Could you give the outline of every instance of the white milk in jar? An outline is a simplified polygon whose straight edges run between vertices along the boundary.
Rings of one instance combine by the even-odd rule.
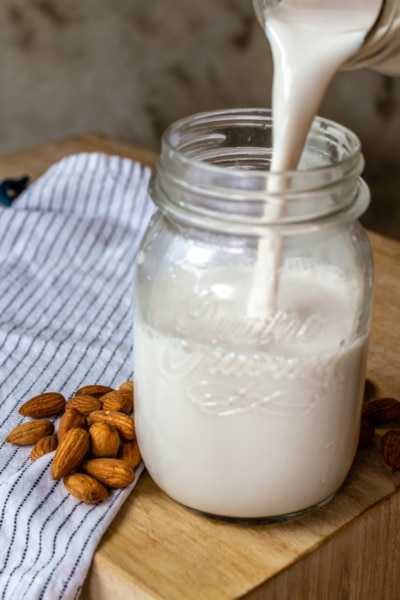
[[[157,484],[172,497],[190,507],[224,517],[263,518],[295,513],[329,499],[341,485],[351,466],[357,445],[357,428],[366,355],[366,337],[349,344],[348,336],[354,327],[354,305],[350,290],[338,273],[296,265],[281,272],[279,299],[280,312],[263,325],[254,323],[252,332],[237,311],[241,299],[220,301],[207,293],[195,308],[187,291],[193,283],[184,273],[177,274],[174,289],[161,279],[154,290],[154,302],[160,299],[168,309],[156,330],[137,318],[135,325],[135,344],[137,348],[135,392],[147,400],[137,405],[137,420],[140,436],[140,445],[147,467]],[[238,280],[242,281],[243,302],[252,277],[249,271],[232,268],[226,271],[205,274],[204,278],[215,278],[215,285],[231,285]],[[177,335],[173,306],[193,306],[194,315],[182,313],[181,326],[184,338]],[[200,301],[202,288],[210,290],[210,280],[198,283]]]

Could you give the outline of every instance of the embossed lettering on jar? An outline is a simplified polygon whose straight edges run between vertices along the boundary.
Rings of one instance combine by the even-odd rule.
[[[272,116],[265,110],[241,110],[202,114],[178,122],[165,131],[159,164],[149,189],[158,208],[145,235],[136,264],[134,332],[135,411],[138,440],[147,469],[158,485],[175,500],[195,510],[224,518],[264,521],[280,520],[300,515],[329,501],[347,477],[357,446],[369,327],[372,289],[372,258],[367,238],[357,219],[369,203],[368,189],[360,176],[363,165],[358,139],[347,129],[323,119],[315,120],[298,172],[270,174]],[[273,302],[263,303],[265,289],[273,294]],[[256,315],[250,306],[257,295],[260,308]],[[260,253],[265,270],[260,274]]]

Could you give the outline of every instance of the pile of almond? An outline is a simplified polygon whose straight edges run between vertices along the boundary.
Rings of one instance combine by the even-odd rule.
[[[104,500],[109,494],[109,490],[128,486],[135,478],[134,470],[142,461],[135,434],[135,422],[132,416],[134,401],[134,388],[132,380],[121,384],[117,390],[103,385],[87,385],[77,390],[73,398],[67,402],[64,396],[57,392],[48,392],[35,396],[23,404],[19,409],[20,414],[31,419],[19,425],[8,434],[6,441],[20,446],[33,445],[29,458],[33,461],[46,454],[55,451],[52,463],[52,476],[54,480],[62,478],[65,486],[69,493],[79,500],[93,504]],[[62,414],[56,431],[53,422],[48,418]]]
[[[376,428],[381,428],[400,419],[400,402],[394,398],[386,397],[378,397],[367,401],[363,404],[359,444],[364,445],[371,443],[374,437]],[[383,434],[381,439],[380,452],[381,458],[384,466],[388,471],[393,472],[400,470],[400,430],[391,428]]]

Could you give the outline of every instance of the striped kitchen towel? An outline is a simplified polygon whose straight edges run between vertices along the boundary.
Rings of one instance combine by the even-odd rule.
[[[0,209],[0,561],[0,600],[77,599],[99,540],[136,483],[141,471],[128,489],[113,491],[107,500],[97,505],[82,504],[67,493],[62,482],[52,480],[50,469],[52,455],[46,455],[33,463],[29,461],[30,447],[16,447],[4,441],[8,432],[25,419],[18,414],[18,407],[32,396],[47,391],[61,391],[68,400],[80,386],[97,382],[115,387],[132,376],[132,290],[135,257],[145,228],[154,209],[146,192],[150,169],[127,159],[95,153],[82,153],[64,159],[22,193],[10,208]]]

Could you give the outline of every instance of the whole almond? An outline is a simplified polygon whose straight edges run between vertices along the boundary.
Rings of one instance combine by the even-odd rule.
[[[66,402],[65,398],[61,393],[53,392],[47,392],[33,397],[27,401],[19,408],[19,412],[21,415],[35,418],[42,418],[58,414],[64,409]]]
[[[90,442],[91,446],[91,457],[116,457],[120,446],[120,437],[116,428],[108,423],[94,423],[89,429]]]
[[[66,475],[63,479],[64,484],[68,492],[77,499],[83,502],[91,504],[95,504],[107,498],[109,494],[107,488],[99,481],[87,474],[77,472]]]
[[[96,458],[85,461],[82,465],[83,470],[97,479],[106,485],[113,488],[122,488],[127,486],[134,481],[134,471],[125,461],[114,458]]]
[[[89,452],[90,445],[89,442],[89,435],[86,430],[78,428],[68,430],[60,441],[52,462],[52,475],[53,479],[58,479],[63,477],[69,473],[79,465]]]
[[[74,408],[86,416],[92,412],[101,409],[102,403],[97,398],[93,396],[85,395],[81,394],[73,397],[67,404],[68,408]]]
[[[53,434],[53,435],[44,436],[36,443],[32,450],[30,455],[30,459],[32,462],[45,455],[56,450],[58,444],[58,440],[57,436]]]
[[[50,420],[44,419],[34,420],[23,423],[15,428],[7,435],[6,440],[8,442],[17,445],[28,445],[35,444],[40,439],[45,436],[53,434],[54,430],[54,425]]]
[[[359,445],[366,445],[372,442],[374,435],[375,431],[375,427],[373,423],[366,417],[361,418],[360,428],[359,441]]]
[[[133,411],[133,392],[120,390],[115,390],[117,391],[110,392],[101,397],[101,401],[103,406],[103,410],[123,412],[129,414]]]
[[[59,424],[57,433],[59,442],[62,440],[67,431],[76,428],[86,429],[86,417],[76,409],[72,407],[68,408],[68,403],[66,410],[64,414],[61,418]]]
[[[111,387],[102,385],[95,384],[93,385],[87,385],[80,388],[75,392],[75,396],[78,395],[86,395],[93,396],[98,398],[103,395],[114,390]]]
[[[367,418],[374,423],[377,423],[392,420],[400,417],[400,402],[393,398],[387,397],[383,397],[370,400],[364,403],[362,411],[363,416]]]
[[[107,423],[115,427],[124,439],[135,439],[135,423],[132,417],[122,412],[116,411],[108,411],[102,410],[92,412],[87,418],[88,424],[91,425],[97,422]]]
[[[382,437],[381,444],[381,454],[384,466],[388,471],[393,472],[400,470],[400,430],[390,430]]]
[[[118,457],[123,460],[130,466],[134,469],[141,463],[142,459],[138,444],[136,439],[134,440],[128,440],[122,442],[119,450]]]
[[[134,392],[134,383],[132,380],[128,380],[128,381],[123,382],[119,387],[120,390],[125,391]]]

